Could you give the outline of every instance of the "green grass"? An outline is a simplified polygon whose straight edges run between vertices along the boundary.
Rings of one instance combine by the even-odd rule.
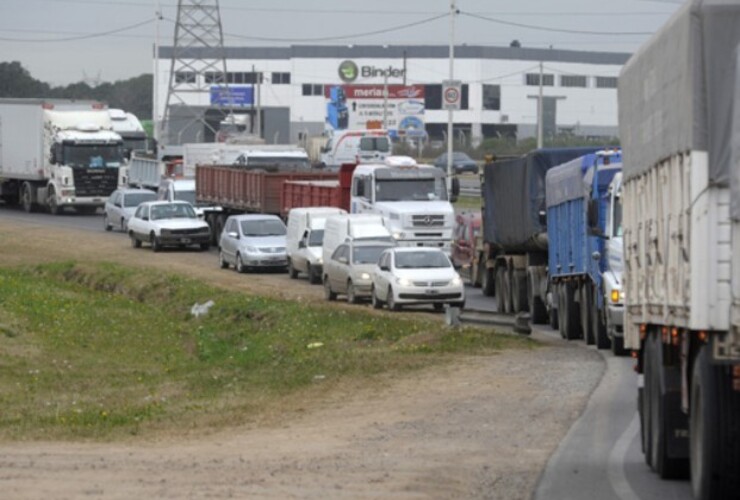
[[[452,353],[491,354],[506,348],[534,346],[529,340],[473,328],[447,329],[439,321],[414,319],[403,315],[374,314],[362,308],[342,308],[257,297],[216,288],[185,278],[108,264],[85,264],[69,262],[18,269],[0,269],[0,439],[112,439],[149,432],[212,428],[245,423],[270,407],[320,383],[328,385],[347,380],[365,380],[381,374],[394,374],[446,361]],[[192,304],[214,300],[215,304],[206,316],[196,319],[189,313]]]
[[[480,211],[481,207],[481,198],[478,196],[459,196],[457,200],[453,205],[456,209],[463,210],[475,210]]]

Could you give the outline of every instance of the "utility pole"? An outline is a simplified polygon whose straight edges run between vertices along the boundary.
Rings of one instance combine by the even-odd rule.
[[[383,129],[386,130],[388,129],[388,125],[387,121],[388,117],[388,75],[387,71],[384,75],[383,96],[384,100],[383,105]]]
[[[155,0],[155,29],[154,52],[154,64],[153,87],[153,108],[152,112],[153,134],[154,141],[158,146],[160,137],[159,124],[159,100],[158,96],[159,88],[159,38],[160,20],[162,19],[161,8],[159,0]]]
[[[544,62],[540,61],[539,68],[540,68],[539,81],[539,85],[538,114],[537,146],[540,150],[543,146],[543,80],[544,76],[543,69],[543,63]]]
[[[262,138],[262,119],[261,115],[262,111],[261,102],[261,91],[262,73],[258,72],[255,76],[257,79],[257,104],[256,127],[256,132],[258,137]]]
[[[453,157],[453,109],[448,109],[447,144],[447,185],[448,197],[452,192]],[[456,5],[456,0],[451,0],[450,5],[450,29],[449,52],[449,79],[451,83],[454,79],[454,44],[455,16],[457,12]]]

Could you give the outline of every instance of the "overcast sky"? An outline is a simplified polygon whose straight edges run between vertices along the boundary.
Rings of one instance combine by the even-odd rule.
[[[0,62],[18,60],[37,78],[56,85],[86,80],[116,81],[152,71],[152,51],[155,35],[156,0],[0,0]],[[228,46],[311,44],[331,45],[346,44],[428,44],[447,45],[449,38],[449,17],[430,20],[449,11],[450,0],[224,0],[220,4],[225,42]],[[679,8],[681,0],[519,0],[515,2],[500,0],[456,0],[461,14],[456,19],[456,44],[506,46],[515,38],[525,47],[550,47],[579,50],[621,52],[633,52]],[[164,19],[160,24],[160,45],[173,45],[177,0],[160,0]],[[407,26],[416,25],[375,35],[359,36],[370,32]],[[62,40],[63,39],[110,33],[81,40]],[[315,39],[334,36],[345,38],[320,42]],[[259,41],[260,37],[276,41]]]

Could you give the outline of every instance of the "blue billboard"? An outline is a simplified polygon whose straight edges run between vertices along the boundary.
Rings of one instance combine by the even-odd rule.
[[[236,107],[245,106],[251,106],[254,101],[254,94],[252,86],[230,86],[226,87],[220,86],[211,86],[210,91],[210,101],[211,105],[222,106],[232,106]]]

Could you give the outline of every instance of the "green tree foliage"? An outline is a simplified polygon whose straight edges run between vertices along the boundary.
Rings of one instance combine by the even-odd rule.
[[[0,97],[23,98],[54,98],[99,100],[106,103],[112,108],[119,108],[132,113],[141,119],[150,119],[152,115],[152,74],[146,74],[112,83],[106,83],[93,87],[83,82],[74,83],[64,86],[52,87],[48,84],[35,79],[30,74],[18,61],[11,62],[0,62]]]

